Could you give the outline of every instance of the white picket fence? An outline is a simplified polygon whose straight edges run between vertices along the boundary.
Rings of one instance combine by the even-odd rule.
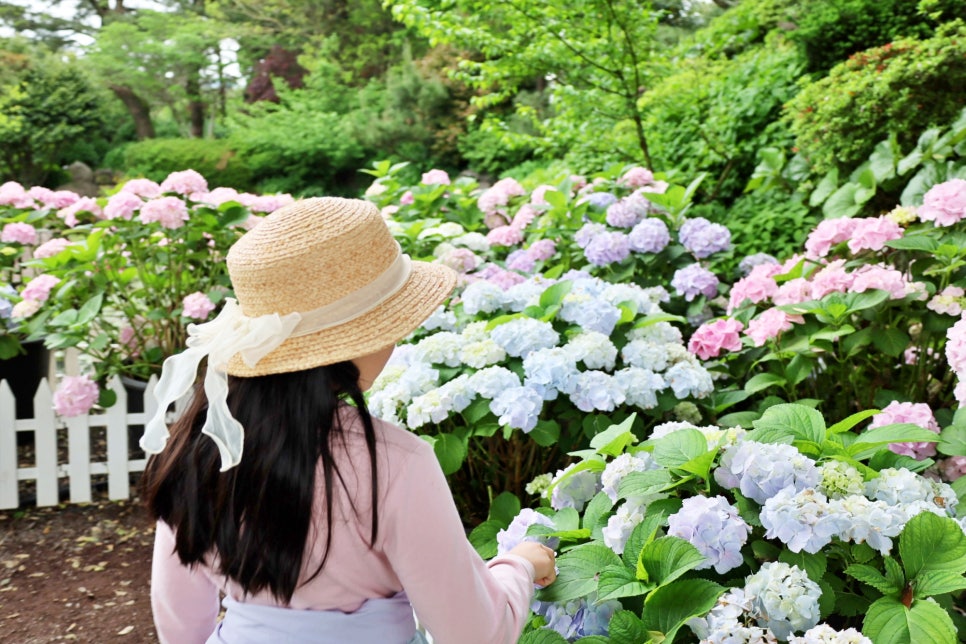
[[[0,509],[13,509],[20,506],[20,481],[36,481],[36,506],[51,506],[59,504],[61,479],[69,479],[69,503],[92,502],[92,476],[107,474],[108,499],[119,500],[131,498],[130,473],[144,471],[145,458],[129,459],[129,427],[143,425],[158,407],[153,392],[158,379],[152,376],[143,395],[143,412],[127,413],[128,392],[119,380],[113,380],[109,386],[117,395],[117,403],[102,412],[71,418],[60,418],[53,411],[51,388],[47,380],[42,380],[33,399],[34,418],[16,419],[16,398],[5,380],[0,381]],[[18,462],[18,434],[33,434],[35,458],[34,467],[19,467]],[[105,428],[106,442],[106,460],[91,461],[91,430],[95,428]],[[59,462],[58,435],[66,429],[66,462]]]

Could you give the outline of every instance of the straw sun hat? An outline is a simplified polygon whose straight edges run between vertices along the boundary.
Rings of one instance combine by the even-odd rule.
[[[237,354],[228,362],[228,374],[246,377],[297,371],[361,357],[391,346],[411,333],[442,303],[455,286],[456,274],[445,266],[400,258],[400,249],[375,205],[363,200],[324,197],[298,201],[273,212],[232,246],[226,259],[235,294],[244,316],[255,317],[271,314],[305,313],[320,309],[322,325],[347,318],[344,322],[287,340],[250,367]],[[388,279],[403,259],[409,264],[408,273],[398,272],[396,284],[381,289],[375,282]],[[342,312],[332,310],[340,301],[344,304]]]

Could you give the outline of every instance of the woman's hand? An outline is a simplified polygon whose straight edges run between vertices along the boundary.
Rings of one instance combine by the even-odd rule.
[[[517,555],[529,560],[534,568],[534,583],[542,587],[550,585],[556,578],[555,552],[550,548],[538,542],[532,541],[523,541],[507,553]]]

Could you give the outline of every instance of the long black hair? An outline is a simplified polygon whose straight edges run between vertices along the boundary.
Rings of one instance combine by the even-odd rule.
[[[321,459],[324,480],[326,541],[323,559],[309,579],[316,577],[325,565],[331,543],[332,510],[335,478],[345,487],[340,469],[332,456],[334,447],[345,438],[336,409],[346,397],[354,403],[361,419],[371,463],[372,508],[370,549],[378,534],[378,493],[375,431],[358,382],[359,369],[349,361],[307,370],[248,378],[229,377],[228,408],[245,429],[244,453],[239,466],[220,473],[220,456],[214,441],[201,433],[208,405],[200,384],[188,408],[173,425],[167,449],[148,460],[141,482],[141,496],[153,520],[161,519],[175,529],[177,554],[183,565],[211,564],[208,555],[217,554],[216,571],[238,583],[248,595],[267,589],[278,600],[288,604],[299,583],[316,490],[316,469]]]

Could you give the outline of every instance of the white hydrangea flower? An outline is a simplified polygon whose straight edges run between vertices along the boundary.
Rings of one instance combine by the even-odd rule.
[[[621,481],[628,473],[657,469],[661,467],[648,452],[640,452],[635,454],[621,454],[606,465],[601,475],[602,489],[614,503],[618,500],[618,489]]]
[[[481,396],[485,398],[492,399],[496,397],[501,391],[514,387],[519,387],[521,383],[520,379],[516,374],[501,366],[491,366],[480,370],[470,376],[468,384],[473,389]]]
[[[450,241],[453,245],[465,247],[475,252],[484,252],[490,250],[490,245],[484,234],[477,232],[471,232],[453,238]]]
[[[667,345],[663,343],[658,343],[647,340],[633,340],[625,345],[621,351],[621,356],[624,363],[630,366],[650,370],[654,372],[661,372],[668,368],[669,358]]]
[[[627,335],[629,340],[639,340],[662,344],[681,345],[683,342],[683,336],[680,330],[676,327],[667,322],[658,322],[646,326],[635,328],[629,331]]]
[[[645,508],[644,504],[628,500],[619,507],[615,513],[608,520],[607,526],[602,529],[603,543],[618,554],[622,554],[627,541],[636,526],[643,521]]]
[[[777,538],[793,552],[805,551],[814,554],[818,552],[845,528],[846,519],[839,513],[833,512],[826,497],[812,488],[797,491],[790,485],[766,500],[760,515],[762,526],[766,528],[765,538]]]
[[[467,324],[466,327],[461,332],[464,342],[475,342],[489,339],[489,333],[486,327],[488,323],[485,321],[477,321]]]
[[[460,365],[460,351],[464,342],[463,337],[457,333],[442,331],[426,337],[416,344],[416,351],[419,359],[432,364],[444,364],[450,367],[456,367]]]
[[[783,562],[765,562],[758,571],[747,577],[744,589],[745,594],[752,598],[752,614],[756,616],[759,626],[766,627],[779,639],[786,640],[793,632],[804,631],[814,627],[820,619],[819,600],[821,593],[820,587],[808,577],[804,570]]]
[[[622,283],[620,284],[611,284],[604,289],[600,296],[604,300],[611,304],[616,306],[624,302],[633,302],[637,308],[637,314],[640,316],[649,315],[661,312],[660,306],[651,293],[634,284]]]
[[[839,632],[827,624],[822,623],[810,629],[800,636],[793,636],[788,639],[789,644],[873,644],[872,640],[866,637],[852,627]]]
[[[852,495],[839,499],[832,499],[828,502],[832,512],[841,514],[843,518],[843,528],[838,535],[841,540],[867,544],[885,556],[890,553],[893,545],[892,538],[901,532],[905,524],[905,517],[899,508],[879,500],[874,501],[860,495]]]
[[[475,315],[479,313],[492,313],[501,309],[504,305],[504,292],[500,287],[486,280],[480,280],[471,283],[465,288],[460,296],[464,312],[471,315]]]
[[[444,222],[439,225],[427,228],[421,231],[418,235],[418,239],[425,239],[432,236],[438,236],[446,238],[457,238],[465,234],[465,229],[459,224],[455,222]]]
[[[741,588],[733,588],[719,597],[716,605],[706,615],[689,620],[687,624],[695,635],[700,638],[701,644],[777,644],[777,640],[771,631],[746,622],[751,620],[751,600]]]
[[[866,483],[866,493],[869,498],[884,501],[891,505],[897,505],[919,501],[923,501],[935,504],[942,508],[952,517],[955,513],[955,509],[959,499],[949,484],[933,481],[904,468],[889,468],[880,471],[879,476]]]
[[[656,374],[650,370],[636,367],[629,367],[614,372],[613,377],[618,386],[624,391],[626,403],[644,409],[651,409],[658,405],[657,393],[667,388],[667,384],[662,376]]]
[[[458,358],[462,363],[474,368],[479,369],[495,364],[502,361],[506,358],[506,352],[495,342],[488,337],[478,341],[473,341],[465,343],[459,350]]]
[[[545,290],[555,282],[536,276],[535,277],[511,286],[504,292],[505,307],[514,312],[519,312],[530,306],[538,304],[540,297]]]
[[[594,331],[585,331],[572,337],[565,347],[566,350],[571,351],[576,361],[581,361],[590,369],[604,369],[610,371],[614,369],[617,353],[617,348],[607,335]]]
[[[664,377],[678,399],[683,399],[689,397],[702,398],[712,393],[714,387],[710,373],[702,366],[688,362],[678,362],[672,366],[664,373]]]

